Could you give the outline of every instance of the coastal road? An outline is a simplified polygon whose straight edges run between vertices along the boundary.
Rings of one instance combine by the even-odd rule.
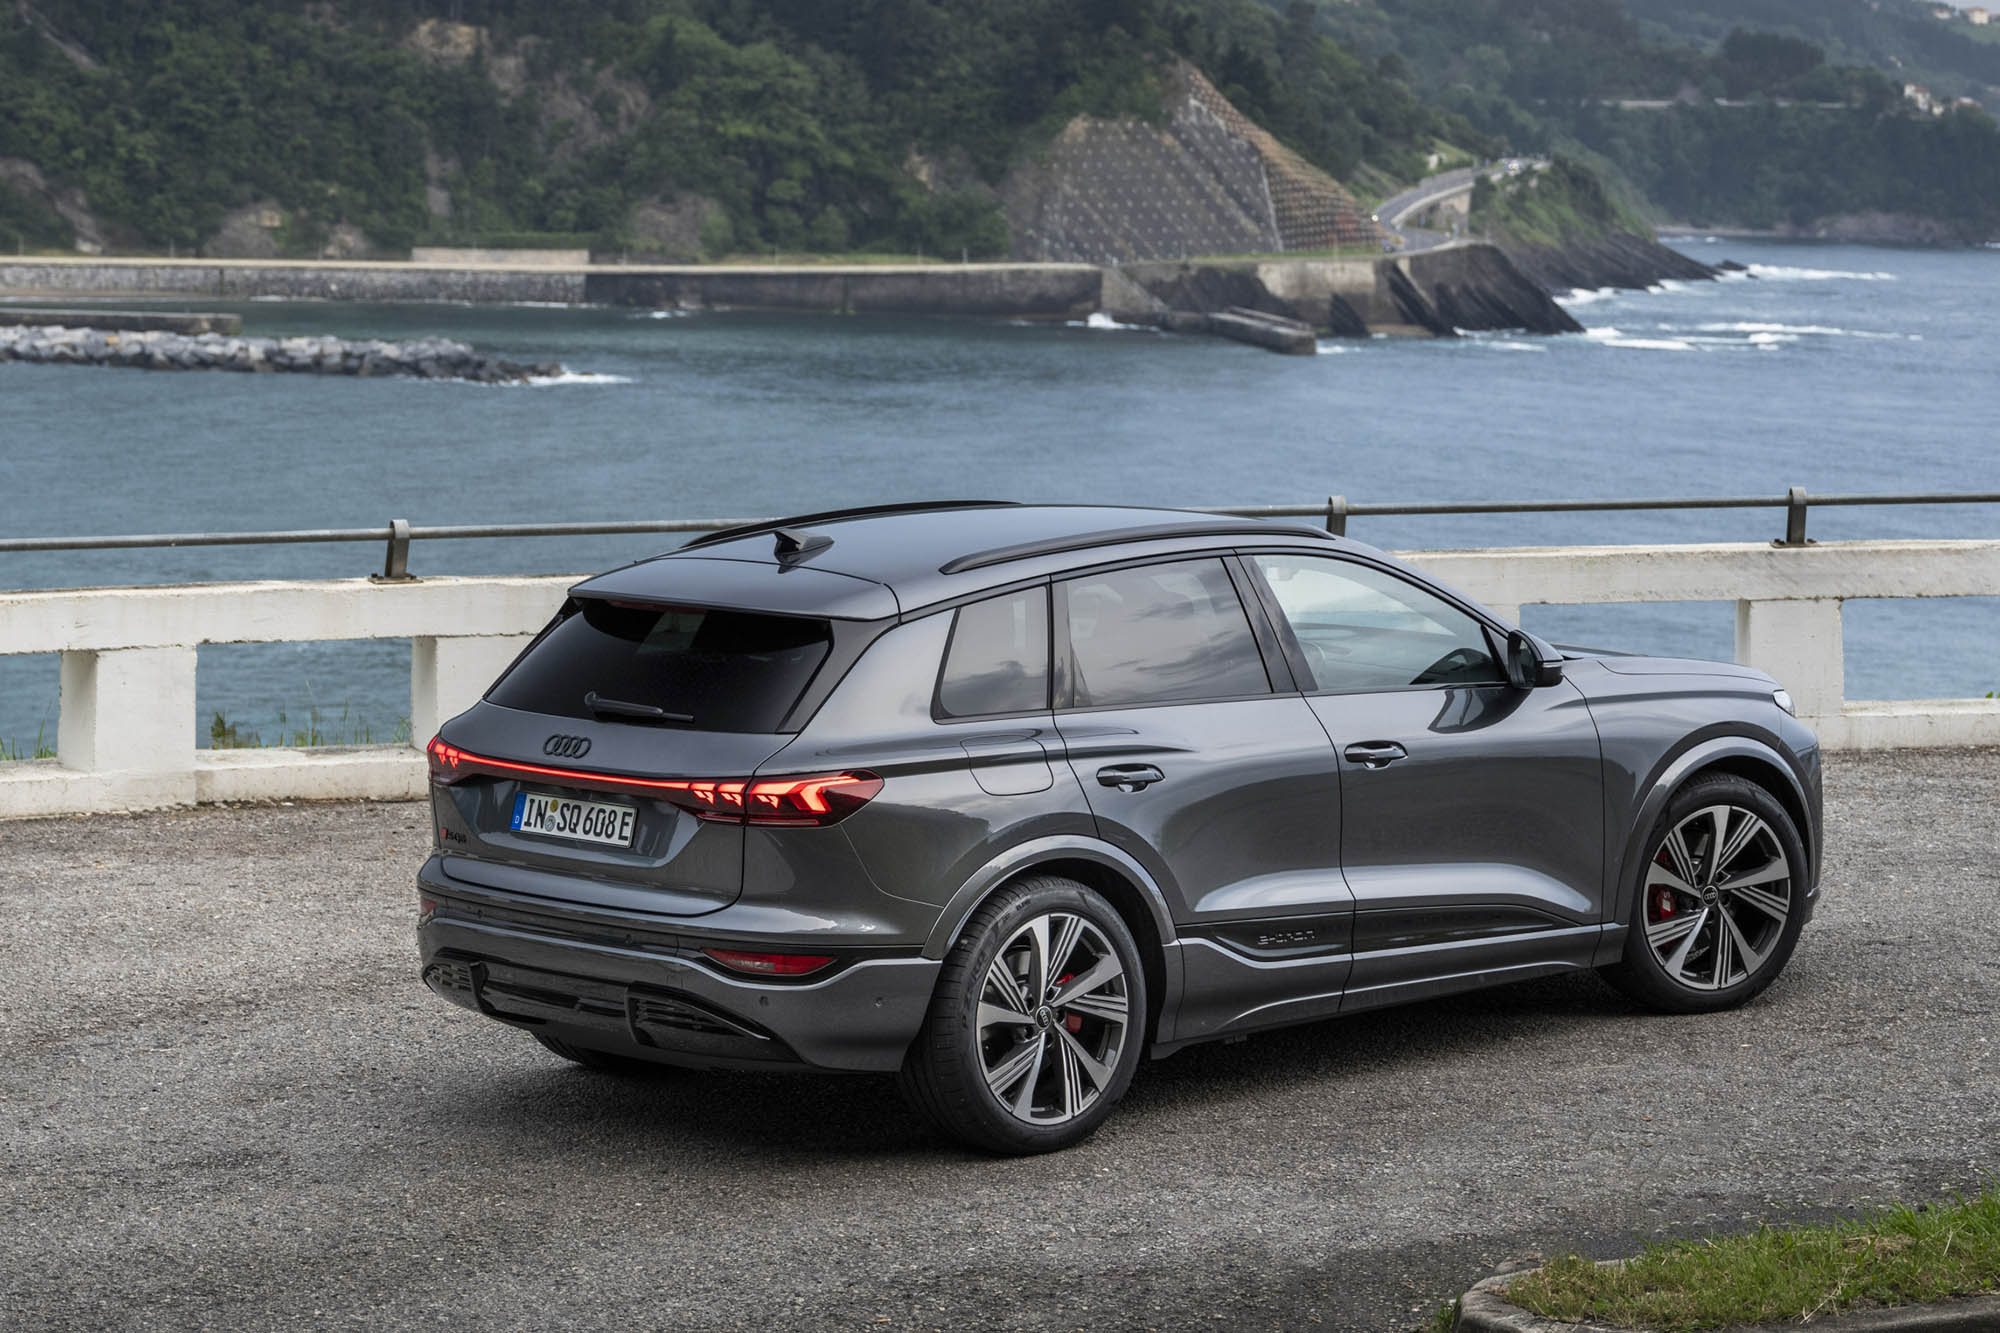
[[[1409,189],[1387,200],[1375,210],[1375,216],[1384,230],[1400,238],[1404,253],[1434,248],[1452,239],[1447,233],[1404,225],[1407,218],[1419,216],[1430,208],[1461,195],[1469,194],[1481,176],[1497,179],[1526,170],[1542,170],[1548,163],[1537,159],[1508,159],[1496,166],[1460,168],[1427,177]]]
[[[0,824],[0,1328],[43,1329],[428,1328],[721,1329],[1408,1329],[1496,1264],[1566,1247],[1612,1256],[1648,1237],[1737,1228],[1966,1188],[2000,1167],[2000,957],[1990,927],[2000,879],[1988,847],[2000,750],[1833,756],[1825,904],[1786,977],[1745,1011],[1695,1019],[1642,1016],[1590,977],[1552,980],[1187,1051],[1142,1070],[1120,1114],[1077,1150],[1027,1161],[973,1157],[924,1130],[882,1078],[811,1079],[741,1074],[622,1080],[571,1069],[514,1033],[435,1000],[416,979],[411,874],[428,847],[423,804],[303,805]]]

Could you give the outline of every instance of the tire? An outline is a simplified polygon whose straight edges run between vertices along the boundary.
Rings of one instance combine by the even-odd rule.
[[[1793,952],[1804,921],[1809,863],[1797,827],[1783,804],[1762,787],[1734,775],[1710,775],[1691,781],[1673,796],[1645,844],[1649,851],[1634,871],[1628,929],[1621,962],[1601,970],[1607,981],[1638,1003],[1665,1013],[1713,1012],[1741,1005],[1775,981]],[[1714,851],[1718,838],[1723,842],[1720,865]]]
[[[937,1127],[964,1144],[995,1154],[1028,1155],[1063,1149],[1087,1137],[1108,1117],[1128,1087],[1145,1043],[1148,999],[1141,956],[1129,928],[1105,899],[1079,882],[1051,875],[1033,875],[1004,888],[981,906],[947,955],[927,1016],[905,1060],[899,1082],[906,1098]]]
[[[670,1071],[672,1067],[653,1062],[572,1045],[558,1038],[539,1032],[530,1033],[538,1043],[553,1054],[589,1070],[600,1073],[632,1077],[653,1077]]]

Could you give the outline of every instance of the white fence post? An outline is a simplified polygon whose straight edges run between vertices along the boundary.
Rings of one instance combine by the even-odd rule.
[[[1765,671],[1790,693],[1799,716],[1808,719],[1841,717],[1845,707],[1842,614],[1841,599],[1786,600],[1738,600],[1737,607],[1735,661]]]
[[[138,800],[193,801],[195,788],[196,700],[196,650],[192,645],[91,651],[75,650],[60,653],[60,699],[57,748],[59,765],[78,772],[144,775],[148,779]]]
[[[530,635],[498,635],[492,636],[435,637],[421,636],[411,639],[411,743],[418,748],[424,747],[443,722],[472,706],[534,636]]]

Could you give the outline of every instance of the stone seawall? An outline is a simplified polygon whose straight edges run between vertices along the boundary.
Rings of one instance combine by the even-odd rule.
[[[461,301],[479,303],[550,302],[576,303],[584,300],[584,274],[571,271],[423,267],[399,263],[310,264],[274,262],[62,261],[0,260],[0,295],[16,297],[61,296],[173,297],[192,296],[223,300],[279,299],[401,302],[418,301]]]
[[[644,308],[794,310],[849,314],[962,315],[1023,318],[1083,318],[1102,308],[1103,270],[1091,264],[1022,264],[765,268],[747,267],[690,267],[666,269],[597,268],[587,275],[584,298],[598,304]]]
[[[1445,246],[1411,255],[1335,260],[1160,261],[1109,267],[1063,263],[896,266],[591,266],[564,270],[274,261],[28,260],[0,262],[0,297],[89,296],[493,303],[554,302],[648,309],[715,309],[1077,320],[1099,311],[1149,324],[1172,312],[1217,315],[1236,309],[1297,321],[1337,336],[1388,334],[1450,336],[1455,329],[1574,333],[1576,323],[1499,249],[1477,244]]]

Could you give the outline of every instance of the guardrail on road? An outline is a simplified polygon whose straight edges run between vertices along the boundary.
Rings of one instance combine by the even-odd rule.
[[[557,608],[573,576],[262,582],[0,593],[0,654],[59,654],[62,674],[56,760],[0,763],[0,817],[92,812],[215,801],[415,797],[425,789],[423,745],[441,720],[468,706]],[[1523,604],[1732,601],[1737,607],[1736,658],[1777,676],[1830,748],[2000,744],[2000,700],[1849,701],[1844,691],[1841,607],[1848,598],[2000,596],[2000,540],[1525,548],[1406,552],[1404,557],[1515,620]],[[199,750],[196,745],[196,648],[200,644],[402,638],[410,641],[412,745],[295,749]]]

